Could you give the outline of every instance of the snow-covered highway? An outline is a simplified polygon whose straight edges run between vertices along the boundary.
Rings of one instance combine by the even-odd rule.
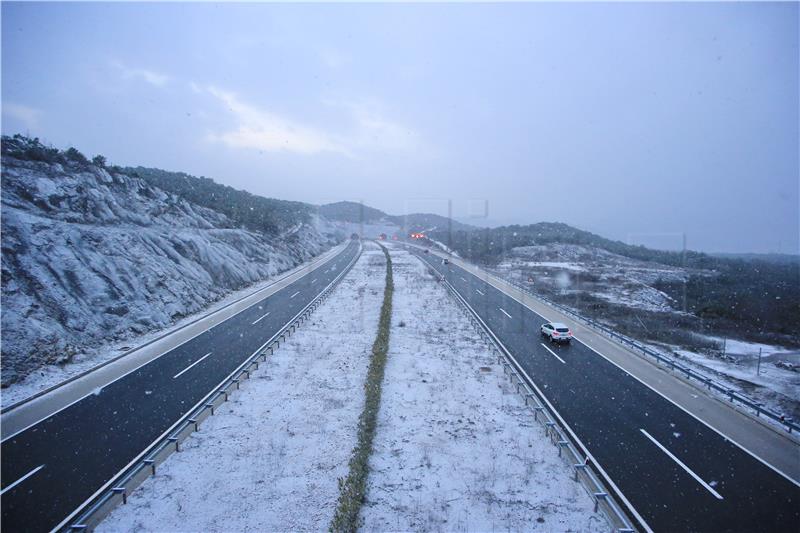
[[[349,269],[361,248],[359,243],[353,242],[327,263],[324,271],[306,274],[222,322],[49,416],[20,431],[2,435],[2,527],[9,531],[47,531],[64,524],[77,509],[97,495],[117,473],[139,460],[142,452],[189,412],[250,356],[269,344],[275,335],[331,283]]]
[[[599,346],[587,328],[571,328],[579,333],[572,345],[548,347],[540,342],[539,325],[557,318],[555,311],[542,310],[518,299],[511,291],[468,263],[452,258],[446,266],[440,256],[411,247],[412,251],[456,289],[499,339],[531,381],[535,383],[618,488],[618,495],[640,528],[658,531],[792,531],[800,525],[800,483],[793,477],[797,464],[797,443],[725,406],[719,407],[714,399],[698,400],[702,393],[691,395],[692,388],[635,357],[621,364],[592,346]],[[718,425],[735,423],[749,430],[753,449],[781,446],[770,458],[772,464],[715,427],[707,419]],[[686,395],[693,404],[667,395]],[[636,376],[647,371],[653,379]]]

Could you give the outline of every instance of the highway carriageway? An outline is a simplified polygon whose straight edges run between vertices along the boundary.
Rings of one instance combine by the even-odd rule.
[[[276,291],[208,329],[44,418],[11,434],[2,434],[2,485],[0,501],[3,531],[48,531],[63,526],[72,513],[99,492],[115,475],[137,459],[140,454],[211,392],[251,355],[263,349],[277,333],[346,269],[360,252],[360,243],[354,241],[313,269],[304,269],[300,275]]]
[[[540,326],[549,320],[489,282],[489,276],[477,276],[466,269],[481,273],[473,265],[444,264],[441,256],[409,246],[410,250],[450,283],[483,320],[545,396],[623,496],[621,504],[644,531],[800,531],[800,484],[790,476],[770,465],[714,429],[706,423],[577,338],[569,345],[552,345],[540,335]],[[800,461],[796,445],[781,435],[786,443],[790,461]],[[670,375],[653,369],[675,383],[679,389],[693,390]],[[771,432],[753,421],[757,431]],[[733,418],[745,416],[726,408]]]

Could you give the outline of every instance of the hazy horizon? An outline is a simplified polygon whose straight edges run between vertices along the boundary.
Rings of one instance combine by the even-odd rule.
[[[560,221],[614,239],[658,248],[679,249],[685,233],[689,248],[710,252],[800,253],[798,82],[798,4],[679,3],[431,5],[139,4],[24,4],[2,3],[2,133],[27,133],[61,148],[74,146],[88,155],[103,154],[112,164],[155,167],[202,176],[260,195],[319,204],[343,200],[360,201],[391,214],[433,212],[480,226]]]

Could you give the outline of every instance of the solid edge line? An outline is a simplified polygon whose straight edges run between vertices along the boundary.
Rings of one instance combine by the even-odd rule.
[[[346,244],[339,252],[325,256],[333,251],[335,247],[318,256],[311,262],[305,266],[301,264],[280,276],[267,285],[239,298],[184,325],[171,330],[143,344],[99,364],[54,385],[0,409],[0,415],[4,415],[30,402],[48,394],[70,383],[78,380],[102,368],[120,360],[144,348],[214,315],[244,300],[270,288],[307,268],[313,267],[307,274],[323,266],[346,250]],[[158,358],[191,339],[186,341],[163,353],[156,356]],[[205,330],[192,337],[203,334]],[[268,296],[258,301],[264,301]],[[230,317],[236,316],[238,312]]]
[[[723,496],[718,493],[715,489],[708,484],[697,474],[693,471],[679,459],[657,440],[653,437],[644,429],[640,427],[640,431],[674,461],[680,466],[701,485],[711,493],[719,500],[724,500]]]
[[[46,465],[42,464],[29,472],[17,480],[1,490],[0,491],[0,495],[1,495],[8,491],[12,489],[27,479],[32,476],[40,470]]]
[[[573,338],[599,355],[628,375],[635,379],[654,392],[702,424],[755,459],[759,462],[795,485],[800,487],[800,481],[794,479],[788,475],[736,441],[718,429],[712,426],[687,409],[677,403],[635,375],[625,369],[591,346],[574,337]],[[734,410],[738,414],[742,414]]]
[[[184,369],[174,376],[173,377],[174,380],[205,359],[209,356],[210,356],[212,352],[209,352]]]
[[[463,301],[472,311],[481,322],[497,343],[510,358],[514,363],[519,371],[523,374],[534,389],[572,438],[580,445],[581,449],[605,478],[604,481],[608,482],[620,497],[623,503],[644,528],[647,533],[653,533],[652,529],[643,518],[599,463],[558,412],[523,368],[516,360],[516,359],[500,340],[494,332],[485,322],[460,293],[457,289],[450,284]],[[536,314],[534,310],[530,310]]]
[[[276,334],[263,344],[214,387],[204,397],[188,410],[171,426],[147,446],[132,460],[125,466],[114,474],[97,490],[88,498],[74,509],[71,513],[52,529],[51,533],[61,530],[67,523],[80,514],[88,504],[103,492],[108,489],[120,474],[126,471],[145,456],[155,445],[161,441],[181,423],[185,416],[198,408],[218,389],[229,379],[248,364],[248,361],[280,336],[281,331],[294,321],[310,304],[310,303],[281,327]],[[351,263],[327,286],[317,294],[315,298],[331,287],[341,278],[346,275],[359,258],[363,250],[363,246],[359,242],[359,249]]]
[[[628,375],[632,377],[657,394],[696,420],[758,461],[796,486],[800,487],[800,480],[796,480],[741,444],[679,404],[609,358],[588,344],[573,336],[573,338],[599,355]],[[466,269],[456,264],[460,268],[474,277],[513,299],[536,315],[548,322],[553,322],[533,309],[514,295],[492,284]],[[479,269],[480,267],[464,262],[487,275],[487,279],[491,278],[496,280],[498,284],[507,286],[519,291],[507,282]],[[607,339],[594,331],[588,326],[581,324],[581,326],[597,334],[599,338],[628,351],[624,346],[616,344],[612,339]],[[641,361],[649,362],[633,353],[631,357],[636,357]],[[744,414],[732,408],[732,411],[740,415],[745,416]],[[678,382],[685,383],[671,375]],[[576,322],[573,318],[568,320]],[[541,304],[548,307],[546,303]]]
[[[566,362],[561,358],[553,351],[543,343],[540,343],[542,347],[543,347],[549,352],[556,358],[563,363],[566,364]]]
[[[261,299],[249,306],[237,312],[221,322],[209,328],[198,333],[192,337],[184,341],[167,351],[147,361],[112,380],[100,387],[101,390],[132,373],[159,359],[168,353],[189,342],[195,338],[223,324],[229,320],[278,293],[301,279],[311,272],[307,273],[278,290],[274,293]],[[20,434],[77,403],[96,393],[90,392],[83,396],[56,410],[37,420],[6,437],[4,437],[0,440],[0,444]],[[272,286],[271,285],[260,290],[264,290]],[[99,369],[106,364],[94,368]],[[344,252],[347,248],[346,247],[340,253]],[[65,386],[68,382],[62,382]],[[86,374],[78,377],[85,377]],[[277,280],[276,283],[282,280]],[[89,370],[90,373],[94,370]],[[192,324],[188,324],[186,327]]]
[[[507,312],[502,308],[497,308],[510,319],[514,318]]]

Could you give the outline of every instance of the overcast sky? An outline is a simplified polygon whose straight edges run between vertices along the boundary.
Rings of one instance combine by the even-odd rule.
[[[2,129],[5,134],[27,132],[59,147],[74,145],[88,155],[103,154],[113,163],[181,170],[267,196],[318,203],[350,199],[396,214],[417,210],[447,214],[449,199],[455,216],[479,224],[563,221],[622,241],[677,248],[685,231],[689,247],[708,251],[799,252],[798,3],[766,4],[719,3],[599,4],[384,5],[40,4],[2,4]]]

